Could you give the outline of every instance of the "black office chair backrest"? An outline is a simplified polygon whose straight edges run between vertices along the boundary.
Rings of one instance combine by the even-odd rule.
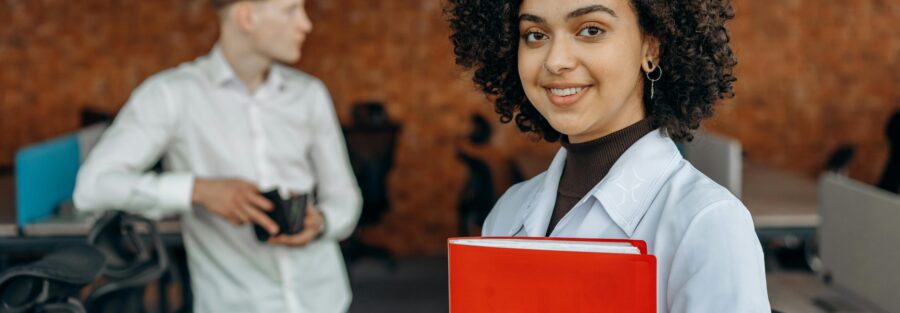
[[[93,290],[85,302],[85,307],[91,312],[130,312],[139,311],[143,304],[143,291],[147,284],[158,279],[168,270],[169,260],[166,250],[158,233],[154,222],[144,218],[118,211],[110,211],[100,218],[92,228],[87,240],[105,255],[106,263],[103,273],[107,283]]]
[[[468,154],[462,149],[457,151],[457,156],[466,166],[468,175],[459,199],[459,233],[462,237],[476,234],[469,227],[474,226],[481,226],[496,201],[493,176],[490,168],[485,161]],[[492,129],[489,121],[480,115],[476,114],[471,116],[472,129],[468,137],[470,143],[474,146],[481,146],[489,143],[492,133]]]
[[[475,234],[469,226],[482,226],[484,221],[492,208],[496,200],[493,177],[490,167],[484,161],[459,151],[457,156],[465,165],[467,169],[468,175],[459,199],[459,236],[470,236]]]
[[[896,193],[900,193],[900,111],[896,111],[889,120],[886,127],[886,135],[889,146],[889,151],[888,160],[884,169],[880,180],[877,186],[882,189]]]
[[[490,123],[487,119],[480,115],[471,115],[472,129],[468,136],[470,143],[477,146],[486,144],[489,142],[492,135],[492,128]]]
[[[849,167],[850,161],[852,160],[855,153],[855,146],[847,144],[849,145],[843,145],[838,148],[830,154],[828,159],[826,162],[826,171],[834,172],[841,174],[846,173]]]
[[[85,312],[84,308],[77,298],[80,290],[98,276],[104,265],[104,258],[100,251],[93,247],[85,245],[72,245],[56,250],[40,260],[33,263],[11,268],[0,275],[0,312],[18,313],[23,312],[55,312],[80,313]]]
[[[353,106],[353,124],[343,129],[348,148],[348,152],[353,170],[362,193],[363,203],[359,226],[366,226],[378,223],[384,214],[389,208],[389,201],[387,183],[387,178],[393,164],[397,138],[401,128],[389,119],[382,104],[378,102],[365,102]]]

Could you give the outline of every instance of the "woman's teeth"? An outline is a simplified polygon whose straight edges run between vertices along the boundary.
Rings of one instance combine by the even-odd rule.
[[[585,89],[587,87],[578,87],[576,88],[549,88],[550,92],[555,95],[561,97],[570,96],[578,93]]]

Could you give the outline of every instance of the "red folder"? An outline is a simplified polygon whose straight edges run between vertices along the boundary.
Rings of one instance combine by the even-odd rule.
[[[535,312],[656,312],[656,257],[647,253],[646,242],[636,240],[569,238],[483,237],[481,239],[513,239],[569,241],[616,242],[628,243],[639,249],[639,254],[632,254],[538,250],[515,248],[502,248],[455,244],[454,239],[480,239],[474,238],[449,238],[448,243],[450,313],[506,312],[526,313]]]

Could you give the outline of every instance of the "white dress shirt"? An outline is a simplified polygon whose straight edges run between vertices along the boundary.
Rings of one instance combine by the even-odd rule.
[[[657,257],[657,311],[679,313],[770,312],[766,284],[762,250],[748,211],[730,192],[702,174],[681,156],[672,140],[657,130],[644,136],[626,151],[602,180],[563,217],[553,231],[550,237],[611,238],[627,238],[647,241],[649,252]],[[543,237],[546,233],[555,202],[559,182],[566,158],[566,150],[561,148],[547,171],[527,181],[511,187],[497,203],[485,222],[483,236],[520,236]]]
[[[153,217],[180,213],[193,289],[194,312],[346,312],[352,296],[338,242],[351,234],[360,214],[361,196],[350,166],[342,133],[327,89],[319,79],[278,63],[272,66],[263,84],[252,95],[236,76],[217,47],[210,54],[153,76],[137,88],[79,171],[74,199],[76,207],[82,210],[124,209]],[[230,178],[247,180],[263,190],[278,187],[284,192],[317,192],[317,207],[326,218],[325,235],[302,248],[271,245],[257,242],[251,225],[236,226],[200,207],[192,207],[191,198],[194,178]],[[144,173],[161,156],[165,167],[163,174]]]

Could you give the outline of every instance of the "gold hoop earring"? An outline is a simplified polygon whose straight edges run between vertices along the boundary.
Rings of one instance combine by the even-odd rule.
[[[654,66],[652,61],[648,61],[650,69],[650,71],[646,72],[645,75],[647,79],[651,82],[651,94],[650,99],[654,99],[655,87],[655,82],[659,81],[663,75],[663,71],[660,65]],[[656,71],[657,69],[659,70],[659,74],[654,78],[650,78],[650,74]]]

